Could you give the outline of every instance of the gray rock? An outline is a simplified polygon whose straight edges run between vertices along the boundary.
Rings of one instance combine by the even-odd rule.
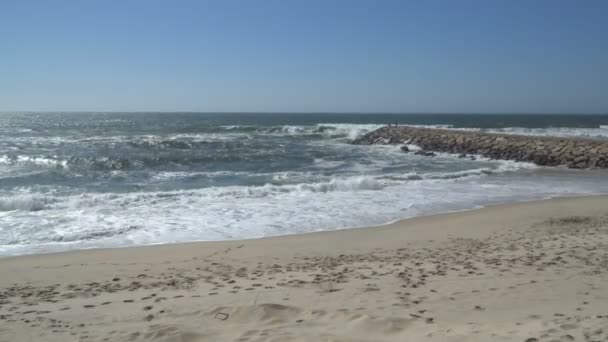
[[[436,153],[432,152],[430,152],[419,150],[421,151],[417,151],[413,154],[418,155],[433,157],[436,156]]]
[[[401,142],[415,144],[422,147],[424,151],[416,151],[417,155],[434,156],[433,151],[445,152],[458,154],[460,158],[468,158],[475,160],[474,154],[478,154],[491,159],[508,159],[522,161],[534,162],[540,165],[553,166],[563,165],[573,168],[608,168],[608,141],[587,139],[509,135],[475,132],[409,127],[383,127],[353,141],[353,144],[367,145],[374,144],[397,144]]]

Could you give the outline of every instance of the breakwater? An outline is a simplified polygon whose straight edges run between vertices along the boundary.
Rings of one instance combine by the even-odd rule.
[[[367,145],[378,144],[414,144],[426,151],[481,155],[488,158],[532,162],[538,165],[549,166],[566,166],[572,168],[608,168],[608,141],[577,138],[547,137],[501,134],[452,130],[423,128],[404,126],[387,126],[369,133],[353,141],[353,144]]]

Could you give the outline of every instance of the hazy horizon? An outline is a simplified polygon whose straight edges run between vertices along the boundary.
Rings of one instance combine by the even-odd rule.
[[[352,112],[308,111],[304,112],[298,111],[261,111],[257,112],[247,111],[153,111],[149,110],[133,111],[127,111],[75,110],[62,111],[54,110],[35,111],[29,110],[19,110],[17,111],[0,111],[0,114],[26,114],[30,113],[43,114],[80,114],[78,113],[87,114],[275,114],[279,115],[300,114],[320,114],[343,115],[498,115],[561,115],[565,116],[572,115],[604,116],[608,115],[608,112],[565,112],[561,113],[539,112],[532,113],[526,112],[378,112]]]
[[[398,1],[204,1],[177,1],[81,2],[69,0],[51,3],[26,1],[0,3],[0,56],[0,112],[189,112],[230,113],[368,113],[421,114],[445,113],[462,114],[608,114],[608,108],[608,20],[608,3],[604,1],[526,1],[492,2],[468,0],[460,2],[436,1],[417,3]]]

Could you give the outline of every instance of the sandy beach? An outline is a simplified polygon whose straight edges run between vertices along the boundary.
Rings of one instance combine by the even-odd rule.
[[[385,226],[240,241],[192,243],[116,249],[91,250],[5,258],[0,259],[0,341],[529,341],[608,341],[608,196],[557,199],[495,206],[477,210],[410,219]]]

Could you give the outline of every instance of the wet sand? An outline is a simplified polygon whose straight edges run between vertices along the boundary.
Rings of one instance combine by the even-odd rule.
[[[608,196],[559,199],[497,206],[465,212],[410,219],[386,226],[240,241],[178,244],[131,248],[91,250],[0,259],[0,341],[528,341],[608,341]]]

